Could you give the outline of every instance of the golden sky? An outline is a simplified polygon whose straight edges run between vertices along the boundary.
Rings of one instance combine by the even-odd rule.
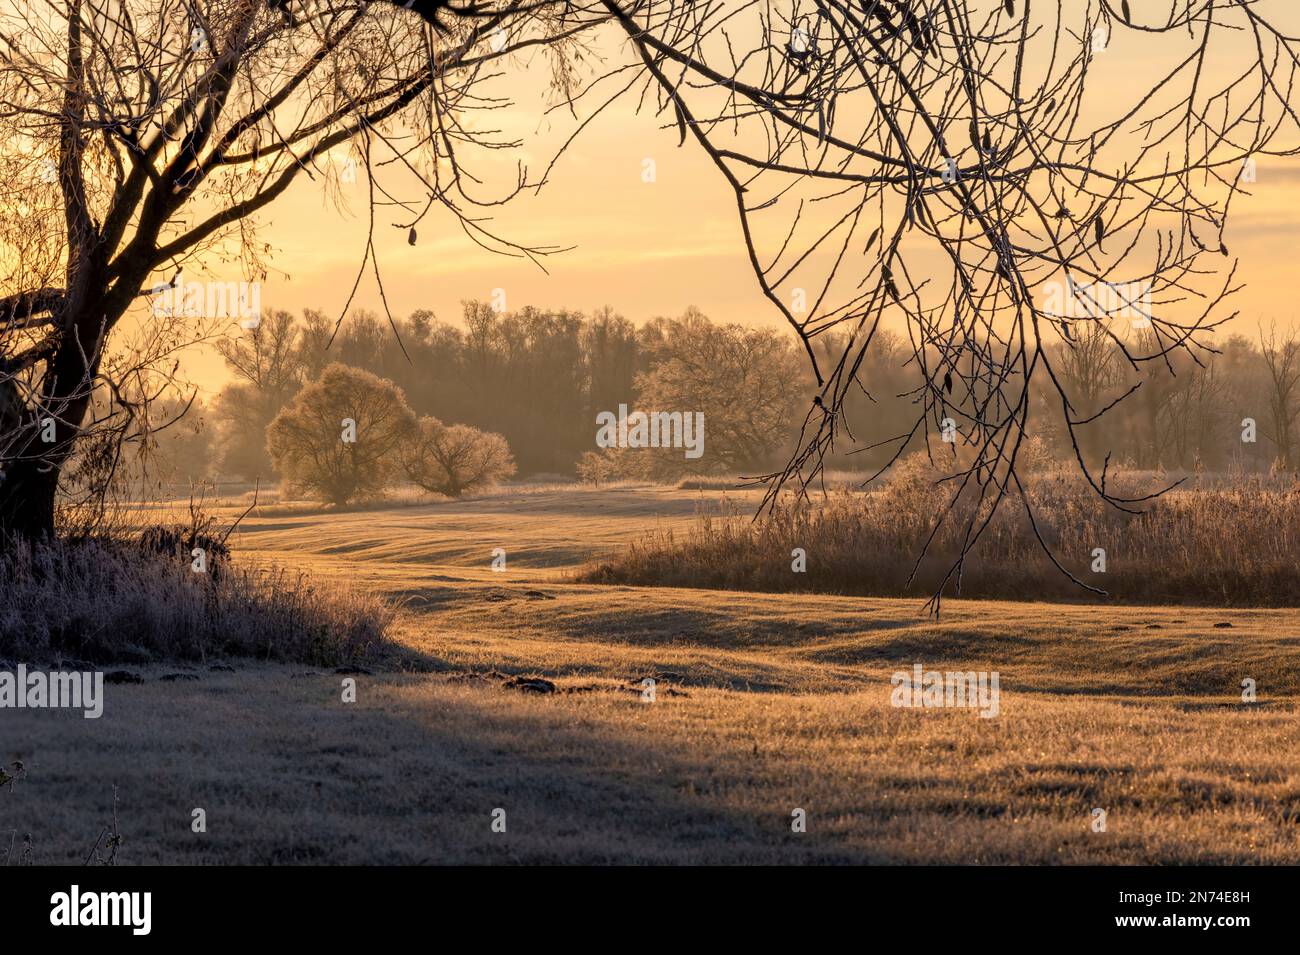
[[[606,304],[636,322],[696,306],[716,320],[783,328],[784,320],[761,296],[743,249],[734,199],[726,184],[693,139],[679,149],[676,128],[664,129],[651,108],[637,115],[630,96],[589,125],[558,164],[541,194],[525,193],[494,213],[494,228],[514,241],[575,247],[546,260],[548,275],[526,260],[506,258],[479,248],[447,214],[436,214],[419,225],[419,242],[410,247],[405,230],[392,227],[396,213],[380,211],[375,240],[390,306],[399,317],[419,308],[432,309],[442,321],[458,323],[462,299],[489,299],[494,289],[504,289],[508,309],[530,305],[590,311]],[[262,286],[262,309],[314,307],[334,315],[342,308],[359,266],[365,241],[366,187],[363,177],[341,189],[350,209],[341,212],[316,182],[304,178],[260,217],[263,237],[274,247],[273,272]],[[1252,196],[1239,196],[1226,238],[1247,287],[1234,304],[1244,315],[1233,328],[1249,335],[1259,320],[1292,321],[1295,315],[1291,285],[1295,240],[1300,234],[1300,160],[1261,160]],[[504,167],[513,178],[515,157],[539,172],[566,124],[552,125],[542,114],[542,93],[547,67],[536,59],[514,63],[509,83],[519,102],[507,117],[493,116],[492,125],[505,122],[526,141],[523,153],[511,153]],[[1127,102],[1151,66],[1140,42],[1114,43],[1100,56],[1091,83]],[[203,384],[216,388],[224,378],[220,361],[210,354],[192,358],[191,373]],[[365,275],[353,307],[380,310],[380,298],[372,276]],[[648,156],[656,161],[656,182],[643,182],[642,163]]]

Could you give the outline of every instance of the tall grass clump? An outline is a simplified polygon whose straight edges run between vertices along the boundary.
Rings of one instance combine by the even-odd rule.
[[[243,657],[334,666],[356,663],[381,649],[392,613],[379,599],[311,581],[305,575],[281,569],[240,567],[231,561],[218,541],[208,541],[208,567],[202,574],[191,569],[191,540],[182,529],[153,529],[138,538],[99,537],[38,542],[9,541],[0,557],[0,655],[28,662],[69,657],[95,662],[145,662],[164,659],[197,660],[226,657]]]
[[[1102,501],[1079,477],[1066,473],[1046,473],[1027,480],[1025,493],[1040,535],[1064,567],[1086,584],[1107,591],[1107,597],[1088,592],[1066,577],[1045,555],[1019,498],[1008,498],[945,589],[946,595],[1008,599],[1185,603],[1230,606],[1300,606],[1300,486],[1287,476],[1240,475],[1224,480],[1197,479],[1141,506],[1141,514],[1125,513]],[[787,497],[757,519],[747,513],[704,516],[685,534],[655,532],[587,571],[583,578],[596,582],[767,591],[796,591],[883,596],[931,595],[960,556],[970,513],[961,502],[935,534],[923,560],[916,562],[954,491],[921,457],[899,463],[889,481],[874,490],[836,493],[809,502]],[[1135,497],[1148,492],[1157,475],[1119,475],[1107,484],[1112,494]],[[806,573],[792,572],[792,550],[806,551]],[[1105,550],[1105,572],[1093,571],[1097,547]]]

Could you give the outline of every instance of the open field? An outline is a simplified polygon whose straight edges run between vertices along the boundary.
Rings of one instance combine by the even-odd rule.
[[[357,702],[340,702],[340,674],[299,666],[230,661],[235,670],[173,665],[134,667],[144,683],[110,685],[102,720],[50,710],[5,710],[0,761],[23,760],[28,774],[0,796],[0,850],[17,862],[29,833],[33,861],[83,863],[118,799],[119,862],[1156,862],[1300,863],[1300,611],[948,601],[939,622],[924,616],[919,600],[597,586],[573,583],[578,568],[650,530],[684,529],[721,493],[622,487],[608,490],[541,489],[462,502],[338,513],[250,515],[232,541],[236,555],[351,583],[400,603],[401,661],[357,675]],[[891,708],[889,674],[919,662],[928,668],[999,671],[1001,715],[983,720],[970,709],[915,710]],[[207,833],[190,832],[194,807],[207,811]],[[656,702],[641,702],[640,681],[656,678]],[[1106,809],[1107,832],[1090,831],[1092,809]],[[807,810],[807,833],[791,832],[793,809]],[[1242,704],[1240,683],[1257,683],[1259,702]],[[496,807],[508,813],[505,834],[490,830]],[[507,551],[506,570],[490,569],[495,547]],[[547,681],[509,687],[519,675]]]

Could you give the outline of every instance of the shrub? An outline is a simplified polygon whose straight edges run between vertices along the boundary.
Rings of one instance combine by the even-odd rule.
[[[425,490],[453,497],[490,487],[515,474],[515,463],[505,439],[499,434],[481,431],[467,425],[445,425],[434,417],[422,417],[411,437],[405,442],[401,456],[402,467],[408,479]]]
[[[276,417],[267,430],[267,446],[276,469],[292,487],[334,504],[344,504],[356,498],[377,495],[399,475],[402,444],[409,440],[415,428],[415,416],[397,385],[363,370],[335,363],[324,368],[319,379],[304,387]]]
[[[134,539],[90,538],[75,541],[9,542],[0,558],[0,655],[31,662],[64,657],[99,662],[142,662],[164,658],[195,660],[213,657],[238,656],[336,666],[357,662],[381,648],[392,613],[379,599],[313,583],[306,576],[279,569],[249,569],[222,559],[208,566],[221,572],[195,573],[184,534],[161,528]]]
[[[620,481],[650,480],[653,471],[652,463],[645,452],[649,449],[606,448],[599,451],[587,451],[580,456],[575,466],[576,475],[581,482],[596,485]]]
[[[1300,568],[1296,562],[1296,528],[1300,526],[1300,486],[1286,479],[1246,477],[1178,489],[1145,504],[1142,514],[1125,513],[1105,503],[1074,474],[1054,473],[1025,482],[1038,531],[1065,568],[1088,585],[1107,591],[1109,598],[1088,592],[1067,578],[1046,558],[1017,498],[998,511],[961,568],[960,595],[987,598],[1148,603],[1188,602],[1224,606],[1300,606]],[[929,467],[922,453],[900,462],[875,491],[834,493],[824,500],[801,501],[788,494],[757,521],[747,512],[703,518],[686,533],[655,532],[587,571],[582,579],[601,582],[774,591],[802,591],[880,596],[931,595],[960,556],[968,517],[987,515],[987,502],[962,502],[931,538],[936,519],[947,509],[956,486]],[[1121,474],[1108,483],[1108,491],[1128,497],[1141,496],[1159,477]],[[807,556],[806,572],[793,573],[791,551],[803,547]],[[1093,572],[1095,547],[1106,550],[1106,572]],[[950,579],[945,594],[956,595],[956,581]]]

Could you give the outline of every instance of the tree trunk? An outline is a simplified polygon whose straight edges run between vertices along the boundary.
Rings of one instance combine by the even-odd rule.
[[[27,439],[11,450],[11,459],[0,476],[0,549],[11,536],[31,541],[54,533],[55,503],[61,472],[73,450],[91,399],[91,392],[103,351],[103,342],[116,317],[110,323],[98,312],[76,317],[65,324],[67,331],[49,360],[39,405],[23,410]],[[43,421],[47,416],[54,419],[54,441],[43,442]]]
[[[53,535],[54,526],[54,505],[60,470],[54,466],[43,470],[44,465],[38,460],[22,460],[13,463],[6,468],[3,480],[0,484],[0,549],[4,548],[5,538],[11,536],[31,540]]]
[[[17,453],[0,478],[0,547],[4,546],[4,538],[14,537],[30,540],[52,535],[54,531],[55,501],[62,469],[71,454],[90,400],[89,390],[98,366],[98,348],[92,343],[85,352],[91,357],[92,367],[87,371],[81,349],[62,344],[51,360],[48,384],[42,393],[41,406],[27,411],[29,438],[15,449]],[[54,442],[42,442],[42,419],[46,414],[54,418]]]

